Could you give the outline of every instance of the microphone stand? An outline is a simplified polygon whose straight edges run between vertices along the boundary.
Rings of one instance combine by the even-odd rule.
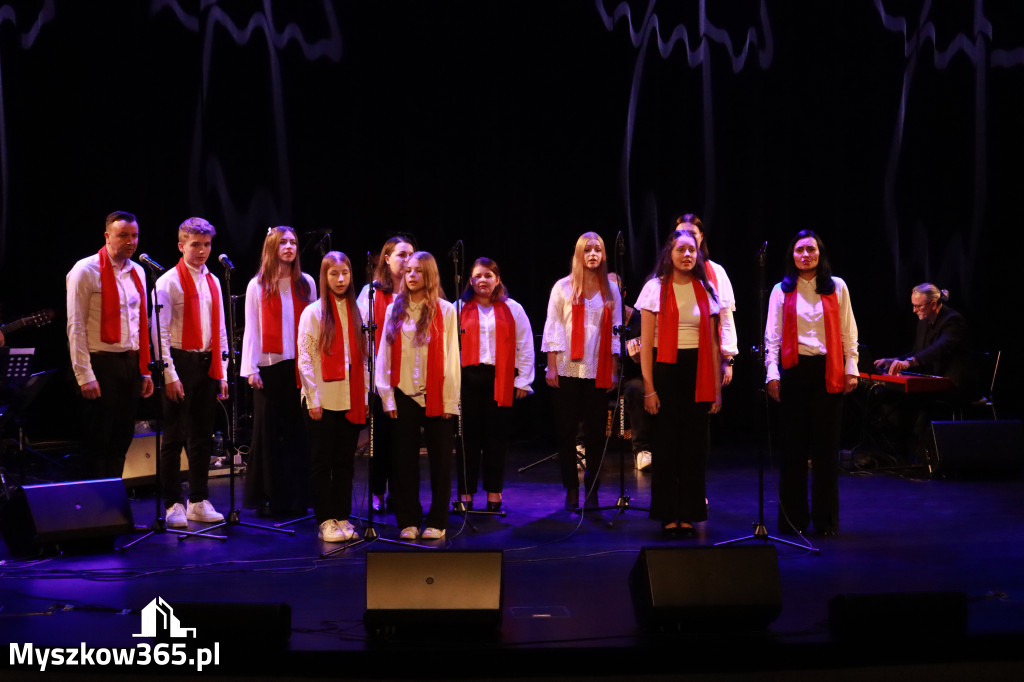
[[[599,506],[593,509],[587,509],[583,511],[600,511],[614,509],[618,511],[608,523],[608,527],[613,527],[616,519],[627,511],[637,511],[650,512],[648,508],[632,506],[630,503],[631,497],[625,493],[625,451],[626,447],[625,430],[625,402],[623,389],[625,361],[627,357],[626,336],[627,329],[624,298],[620,285],[620,317],[622,324],[614,328],[619,336],[619,342],[620,348],[616,406],[613,411],[613,422],[616,412],[618,412],[620,469],[619,473],[620,493],[616,503],[610,506]],[[617,234],[616,245],[616,269],[620,282],[625,282],[625,247],[623,235],[621,231]]]
[[[125,551],[154,535],[166,533],[177,535],[181,541],[187,536],[195,536],[226,541],[228,537],[216,535],[209,535],[199,531],[186,531],[168,528],[161,505],[162,483],[160,460],[160,452],[162,436],[162,415],[156,421],[154,432],[154,447],[156,455],[155,478],[156,492],[154,498],[155,509],[154,520],[150,526],[134,526],[138,530],[148,531],[140,537],[118,548],[118,551]],[[154,387],[154,396],[164,389],[164,369],[166,365],[163,358],[160,321],[160,311],[162,307],[156,294],[154,266],[147,263],[147,281],[153,294],[153,316],[156,330],[155,357],[151,358],[149,366]],[[149,330],[139,329],[140,353],[144,334],[149,338]],[[144,295],[139,306],[146,305]]]
[[[239,372],[238,355],[235,349],[235,309],[233,305],[228,305],[227,323],[228,327],[228,347],[224,355],[229,361],[229,371],[228,376],[230,392],[234,397],[232,401],[232,413],[228,420],[228,429],[226,445],[229,458],[229,511],[222,522],[203,529],[198,533],[206,533],[223,527],[240,526],[281,533],[294,536],[296,531],[292,529],[271,527],[241,521],[240,511],[236,505],[235,428],[237,423],[238,381]],[[231,275],[234,269],[228,261],[223,261],[226,298],[229,303],[233,300],[231,293]]]
[[[810,551],[813,554],[819,554],[820,550],[809,543],[803,544],[770,535],[767,530],[765,522],[764,501],[765,446],[758,449],[758,520],[752,524],[754,529],[753,534],[717,543],[714,546],[722,546],[754,540],[765,542],[770,541]],[[765,253],[768,242],[764,242],[757,255],[759,282],[758,298],[759,304],[759,329],[764,331],[766,323],[765,301],[767,296],[765,269]],[[764,376],[759,371],[758,375],[762,380],[759,390],[763,398],[765,411],[764,428],[769,449],[771,444],[769,413],[769,397],[765,387]],[[766,351],[763,335],[761,343],[751,348],[753,359],[760,362],[760,367],[765,371],[765,355]]]
[[[380,542],[427,550],[438,549],[435,547],[381,537],[374,525],[383,523],[374,521],[374,511],[372,499],[371,481],[375,451],[375,419],[373,405],[373,397],[376,393],[375,384],[375,351],[376,327],[374,308],[374,300],[377,284],[370,269],[370,256],[368,252],[368,276],[367,321],[361,329],[367,336],[367,367],[369,376],[367,422],[369,440],[367,446],[367,473],[368,505],[366,524],[362,539],[354,540],[329,551],[321,553],[320,558],[326,558],[365,543]]]

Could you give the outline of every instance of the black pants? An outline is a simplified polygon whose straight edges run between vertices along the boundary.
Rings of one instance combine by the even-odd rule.
[[[779,528],[784,531],[791,526],[802,532],[813,522],[816,531],[838,530],[839,516],[838,483],[838,457],[844,393],[827,393],[825,385],[826,356],[800,356],[797,366],[782,370],[780,386],[781,425],[783,430],[784,448],[780,465],[779,504]],[[812,462],[811,507],[808,511],[807,488],[807,460]]]
[[[485,365],[471,366],[462,368],[462,421],[463,435],[462,442],[456,442],[457,464],[457,487],[460,494],[475,494],[482,467],[484,490],[491,493],[499,493],[503,491],[504,471],[509,445],[513,407],[499,407],[494,397],[495,366]]]
[[[361,425],[351,423],[346,417],[347,412],[323,409],[321,420],[312,420],[306,412],[305,421],[309,436],[313,503],[314,511],[318,524],[330,519],[343,520],[348,519],[351,513],[355,452]]]
[[[184,501],[179,476],[180,451],[185,448],[188,461],[189,501],[196,503],[209,498],[208,479],[214,423],[219,410],[218,403],[219,382],[209,376],[211,352],[190,352],[171,348],[171,355],[184,392],[184,399],[180,402],[171,402],[165,392],[162,398],[163,412],[163,437],[159,457],[164,502],[167,506]]]
[[[676,364],[655,362],[653,369],[653,380],[660,402],[659,413],[652,417],[655,449],[655,464],[652,477],[650,517],[667,524],[674,521],[693,522],[707,520],[705,478],[709,444],[709,402],[695,402],[697,362],[698,351],[694,349],[677,350]]]
[[[586,491],[597,491],[599,482],[598,473],[606,440],[605,432],[609,396],[605,389],[596,388],[595,380],[559,376],[559,388],[552,391],[557,422],[556,429],[562,483],[567,490],[579,487],[577,463],[576,439],[580,423],[583,423],[583,436],[587,459]]]
[[[88,469],[85,473],[90,478],[121,478],[123,471],[126,454],[133,440],[135,420],[142,386],[138,351],[128,351],[121,353],[90,353],[90,361],[102,395],[96,399],[82,399],[83,437],[83,446]]]
[[[296,380],[294,360],[285,360],[275,364],[258,368],[264,388],[253,390],[253,430],[249,463],[245,484],[245,506],[250,507],[261,507],[269,503],[273,512],[283,514],[291,513],[304,514],[310,499],[309,474],[310,466],[308,445],[302,417],[306,411],[301,402]]]
[[[642,451],[652,451],[653,447],[651,431],[651,416],[646,412],[644,404],[644,393],[643,380],[639,378],[632,378],[625,381],[623,385],[624,402],[630,421],[632,453],[635,455]]]
[[[431,504],[425,520],[425,526],[444,530],[447,526],[451,489],[451,469],[455,419],[439,417],[426,417],[425,408],[395,388],[395,397],[397,416],[394,422],[394,441],[391,498],[397,524],[401,528],[420,525],[423,518],[423,512],[419,497],[420,477],[419,448],[421,427],[427,449],[430,472]]]

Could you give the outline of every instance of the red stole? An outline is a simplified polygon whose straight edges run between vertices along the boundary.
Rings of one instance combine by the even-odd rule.
[[[426,417],[438,417],[444,414],[443,388],[444,384],[444,325],[442,308],[438,302],[436,312],[431,326],[428,344],[428,357],[426,379]],[[391,350],[391,377],[390,384],[393,388],[399,385],[401,377],[403,333],[399,328],[395,335]],[[393,310],[392,314],[397,315],[399,311]]]
[[[105,246],[98,251],[100,269],[101,299],[100,339],[105,343],[115,344],[120,342],[120,297],[112,262]],[[148,337],[147,301],[143,285],[135,269],[129,262],[130,274],[140,298],[139,311],[139,361],[140,373],[145,376],[150,375],[150,349]]]
[[[282,327],[283,313],[283,308],[280,295],[272,296],[264,289],[261,298],[261,344],[262,352],[283,354],[283,331]],[[291,295],[293,310],[294,337],[297,341],[299,321],[301,313],[309,302],[301,297],[298,292],[298,283],[293,281],[291,288]]]
[[[362,357],[358,344],[358,335],[361,331],[361,324],[357,325],[354,319],[354,312],[351,305],[346,305],[348,313],[347,318],[349,354],[353,368],[349,382],[350,392],[350,407],[346,414],[346,419],[355,424],[364,424],[366,420],[365,387],[362,369]],[[334,338],[329,354],[321,347],[321,372],[324,382],[344,380],[346,376],[345,363],[344,342],[340,317],[333,292],[326,292],[330,299],[329,305],[334,319],[335,331]]]
[[[820,296],[823,308],[825,332],[826,360],[826,390],[830,393],[841,393],[845,387],[841,332],[837,294],[833,293]],[[796,288],[785,294],[783,313],[783,328],[781,352],[782,369],[787,369],[796,365],[799,360],[796,305],[797,301]]]
[[[716,380],[714,364],[714,353],[711,345],[712,325],[708,295],[702,283],[695,276],[691,281],[700,312],[697,371],[695,397],[695,402],[714,402],[717,398]],[[670,276],[661,281],[661,303],[657,318],[658,329],[656,362],[675,364],[677,359],[679,314]]]
[[[182,350],[201,350],[203,346],[198,289],[183,258],[181,258],[176,266],[176,271],[183,291],[184,305],[181,340]],[[207,271],[206,280],[212,300],[211,321],[211,364],[208,373],[210,377],[219,380],[224,380],[220,343],[220,317],[221,303],[219,291],[212,274]]]
[[[596,388],[612,388],[612,359],[611,344],[613,331],[610,307],[602,292],[603,310],[600,325],[597,351],[598,361],[596,383]],[[581,294],[579,301],[572,304],[571,319],[570,360],[583,360],[584,350],[585,322],[584,305]]]
[[[393,302],[394,293],[383,293],[376,288],[373,300],[373,320],[376,327],[375,332],[374,349],[379,348],[384,327],[384,320],[387,306]]]
[[[515,321],[507,304],[503,301],[493,302],[495,321],[495,338],[496,342],[495,365],[495,385],[494,398],[499,407],[511,407],[513,403],[514,389],[515,354]],[[465,332],[463,340],[462,367],[480,365],[480,339],[479,308],[476,300],[472,300],[463,307],[461,322]]]

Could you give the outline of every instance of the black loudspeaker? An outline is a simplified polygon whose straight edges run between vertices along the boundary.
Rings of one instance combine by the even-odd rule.
[[[364,620],[368,630],[374,634],[397,628],[429,626],[433,631],[447,626],[473,625],[479,630],[496,628],[500,625],[502,604],[502,555],[501,551],[433,552],[379,551],[366,553],[366,609]]]
[[[642,627],[669,627],[685,631],[731,631],[764,629],[780,615],[782,606],[781,587],[775,546],[770,544],[744,546],[673,548],[643,548],[630,574],[630,585],[637,622]]]
[[[984,420],[980,421],[931,421],[934,444],[934,454],[929,464],[931,474],[956,471],[1020,471],[1024,465],[1024,433],[1021,420]]]
[[[909,640],[932,640],[936,638],[952,638],[964,636],[967,630],[968,614],[968,599],[964,592],[912,592],[907,593],[847,594],[837,596],[830,600],[828,607],[830,631],[837,637],[848,640],[869,640],[875,643],[886,638],[901,642]]]
[[[15,490],[3,513],[3,536],[12,554],[21,556],[32,554],[49,546],[56,546],[63,550],[83,549],[98,545],[111,545],[114,537],[133,531],[132,516],[124,485],[120,478],[114,478],[25,486]]]

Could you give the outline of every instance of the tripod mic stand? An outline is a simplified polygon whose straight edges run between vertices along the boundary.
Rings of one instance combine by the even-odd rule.
[[[199,533],[207,533],[223,527],[240,526],[281,533],[294,536],[296,531],[292,529],[271,527],[241,521],[240,511],[236,505],[235,433],[237,418],[237,405],[239,396],[235,393],[238,389],[238,378],[239,374],[238,357],[235,347],[235,309],[233,305],[228,305],[227,321],[228,325],[228,337],[229,383],[232,387],[231,392],[234,396],[232,403],[232,413],[228,420],[228,436],[226,445],[229,456],[229,512],[222,522],[203,529]],[[224,276],[227,302],[231,302],[231,277],[234,267],[226,256],[222,254],[219,259],[224,268]]]
[[[765,447],[760,447],[758,451],[758,519],[753,525],[754,530],[753,534],[717,543],[714,546],[722,546],[754,540],[769,541],[808,550],[813,554],[820,554],[820,549],[808,544],[803,544],[770,535],[765,524],[764,499]],[[759,329],[763,332],[766,320],[765,303],[766,296],[765,257],[767,242],[766,240],[759,250],[757,256],[759,275]],[[765,414],[764,427],[769,448],[771,440],[768,406],[769,397],[762,381],[759,389],[764,402]],[[752,355],[755,361],[759,361],[763,371],[765,364],[765,355],[764,336],[760,345],[752,347]],[[763,378],[759,372],[758,377]]]
[[[136,530],[147,531],[142,536],[118,548],[118,551],[125,551],[156,534],[170,533],[178,536],[179,541],[189,536],[202,537],[226,541],[228,537],[168,528],[161,505],[162,487],[162,478],[160,460],[162,433],[162,416],[157,418],[154,433],[154,450],[157,456],[155,470],[154,520],[150,526],[136,526]],[[162,307],[157,296],[154,282],[150,283],[153,293],[153,316],[156,331],[155,356],[149,364],[155,395],[164,389],[164,373],[165,363],[163,359],[160,314]],[[154,276],[159,266],[145,261],[147,268],[147,283]],[[139,329],[139,344],[144,343],[143,334],[149,335],[149,330]],[[140,302],[140,306],[147,304],[144,298]]]
[[[613,423],[617,412],[619,425],[619,475],[620,491],[619,496],[615,504],[610,506],[601,506],[583,511],[598,511],[614,509],[618,512],[608,523],[609,527],[613,526],[616,519],[627,511],[637,511],[650,512],[648,508],[632,506],[630,496],[626,494],[625,485],[625,401],[623,389],[624,377],[624,363],[627,356],[626,339],[627,328],[625,310],[625,293],[620,283],[620,316],[622,323],[613,330],[618,334],[620,350],[619,360],[620,364],[617,383],[616,404],[612,416]],[[623,233],[619,231],[616,238],[616,271],[619,283],[624,282],[625,248]]]

